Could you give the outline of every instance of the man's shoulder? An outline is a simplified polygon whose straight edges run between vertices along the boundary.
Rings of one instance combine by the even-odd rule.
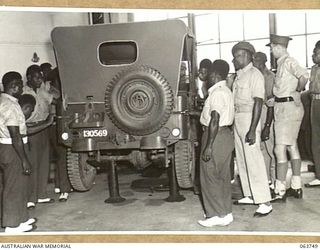
[[[251,67],[249,71],[252,76],[255,77],[259,78],[263,80],[264,78],[263,74],[260,72],[260,70],[255,67]]]

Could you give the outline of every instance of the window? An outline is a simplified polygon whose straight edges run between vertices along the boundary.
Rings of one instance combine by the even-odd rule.
[[[106,65],[113,65],[130,64],[136,61],[137,57],[137,46],[135,42],[129,41],[119,41],[117,42],[107,42],[103,43],[99,46],[98,53],[98,57],[101,64]]]

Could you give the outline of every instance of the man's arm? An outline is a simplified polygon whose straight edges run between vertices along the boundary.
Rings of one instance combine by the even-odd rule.
[[[274,108],[272,107],[268,107],[267,112],[266,119],[263,130],[262,129],[261,136],[261,140],[263,141],[267,141],[269,138],[270,132],[270,128],[273,120],[274,114]]]
[[[27,135],[30,135],[35,134],[50,126],[53,123],[55,115],[51,114],[49,114],[48,118],[45,120],[35,124],[29,123],[27,123]]]
[[[212,155],[212,149],[214,141],[218,132],[219,126],[219,122],[220,116],[218,112],[214,110],[214,111],[211,112],[211,118],[208,129],[208,135],[206,139],[206,145],[203,151],[202,156],[203,161],[207,161],[206,162],[210,160]]]
[[[263,99],[258,97],[254,97],[254,104],[252,114],[251,124],[248,133],[246,134],[246,138],[245,140],[250,144],[248,145],[253,145],[256,141],[256,129],[260,119],[263,102]]]
[[[306,85],[308,81],[308,78],[304,76],[301,76],[298,80],[298,85],[296,91],[300,92],[304,90]]]
[[[15,150],[17,153],[22,163],[22,167],[23,171],[24,174],[29,175],[31,172],[31,165],[27,157],[24,149],[24,145],[22,139],[18,126],[9,126],[6,128],[8,128],[10,135],[12,139],[12,145]]]

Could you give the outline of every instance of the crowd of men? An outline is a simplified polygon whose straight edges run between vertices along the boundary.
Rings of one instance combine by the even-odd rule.
[[[62,189],[57,191],[61,192],[59,201],[66,201],[71,188],[67,178],[65,159],[65,149],[57,144],[56,140],[48,140],[56,134],[54,121],[55,113],[54,105],[60,97],[60,92],[57,83],[59,80],[56,70],[51,70],[51,64],[45,63],[40,66],[35,64],[28,67],[26,71],[26,84],[23,84],[22,77],[18,72],[12,71],[5,73],[2,78],[3,91],[0,97],[0,165],[2,172],[3,183],[2,190],[2,225],[5,229],[5,233],[18,233],[31,231],[36,228],[37,219],[29,217],[28,210],[35,208],[36,204],[54,203],[54,199],[50,198],[47,193],[47,187],[50,168],[50,141],[55,149],[58,160],[56,171],[56,188]]]
[[[200,63],[199,77],[203,82],[202,93],[205,100],[200,119],[203,129],[201,145],[200,172],[201,193],[204,206],[204,219],[197,222],[206,227],[229,225],[233,220],[232,210],[230,165],[235,151],[236,161],[244,197],[234,202],[235,205],[255,204],[259,206],[253,216],[258,217],[266,216],[272,212],[272,202],[286,202],[287,197],[302,198],[301,161],[297,140],[304,112],[300,93],[305,90],[306,83],[310,80],[312,139],[312,145],[316,174],[316,178],[304,186],[309,187],[320,186],[320,41],[316,43],[312,56],[314,64],[310,78],[306,69],[300,66],[297,61],[288,55],[287,48],[291,38],[285,36],[271,35],[269,45],[273,55],[277,60],[277,69],[275,74],[266,68],[267,58],[265,54],[257,51],[249,42],[240,42],[233,46],[232,51],[235,74],[229,74],[230,66],[225,60],[212,61],[205,59]],[[7,233],[16,233],[32,231],[36,228],[37,219],[28,217],[28,209],[33,209],[38,204],[55,202],[47,193],[47,188],[50,165],[50,143],[55,149],[58,159],[55,190],[60,193],[59,201],[67,201],[71,187],[67,177],[65,158],[65,148],[56,143],[54,119],[55,114],[54,105],[61,97],[57,69],[52,70],[50,64],[46,63],[40,66],[36,65],[29,66],[26,71],[26,83],[23,84],[22,77],[18,72],[12,71],[5,73],[2,78],[3,90],[0,96],[0,165],[3,177],[2,194],[2,225]],[[292,168],[292,176],[289,190],[286,182],[289,160]]]
[[[271,34],[269,46],[274,57],[277,61],[277,68],[275,74],[266,68],[267,57],[264,53],[256,51],[253,45],[248,42],[240,42],[233,46],[232,51],[235,74],[229,74],[229,64],[223,60],[216,60],[212,62],[208,59],[201,60],[199,71],[199,79],[203,81],[202,89],[206,98],[200,119],[203,129],[201,149],[200,176],[201,191],[204,208],[204,219],[197,222],[204,227],[223,226],[229,225],[233,221],[232,210],[230,174],[230,161],[233,161],[232,154],[234,147],[241,186],[244,197],[234,202],[234,205],[259,205],[253,217],[261,217],[269,215],[273,209],[271,203],[277,202],[284,203],[289,196],[299,199],[303,197],[301,174],[301,159],[297,141],[299,131],[304,113],[304,108],[301,101],[301,92],[305,90],[306,83],[310,82],[312,139],[312,149],[316,172],[316,179],[304,185],[308,187],[320,186],[320,68],[320,40],[316,43],[312,57],[314,64],[312,68],[310,78],[306,69],[299,65],[297,61],[288,54],[287,49],[291,37]],[[288,190],[286,181],[289,161],[292,169],[292,175]]]

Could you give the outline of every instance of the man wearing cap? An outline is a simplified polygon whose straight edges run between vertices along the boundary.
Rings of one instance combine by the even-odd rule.
[[[239,205],[244,204],[260,204],[253,216],[257,217],[265,216],[272,212],[272,207],[270,204],[271,197],[269,189],[266,167],[260,146],[260,137],[261,131],[260,118],[263,101],[265,97],[264,77],[258,69],[252,66],[252,57],[255,52],[254,46],[247,42],[238,42],[232,49],[234,67],[238,71],[233,86],[233,91],[235,110],[235,121],[234,128],[235,140],[236,158],[244,197],[233,204]]]
[[[268,178],[269,182],[269,187],[274,190],[274,182],[276,177],[275,174],[275,168],[274,145],[274,128],[272,122],[272,118],[271,121],[267,121],[267,112],[272,112],[268,117],[273,117],[273,108],[269,106],[268,100],[269,100],[274,96],[272,91],[275,81],[275,77],[274,73],[269,70],[266,66],[267,58],[266,54],[260,52],[256,52],[253,56],[253,65],[260,70],[264,77],[265,87],[265,95],[261,113],[261,124],[262,128],[261,137],[261,148],[264,158],[267,169]]]
[[[273,89],[274,99],[274,117],[275,121],[274,125],[275,133],[275,153],[277,161],[277,176],[275,190],[276,196],[274,201],[284,202],[287,196],[293,196],[296,198],[302,198],[301,179],[301,160],[297,140],[300,127],[304,113],[304,109],[301,101],[300,92],[304,89],[309,77],[306,69],[302,68],[294,58],[290,57],[287,51],[287,48],[290,38],[286,36],[280,36],[272,34],[270,36],[270,43],[266,46],[270,46],[273,54],[277,61],[277,69],[275,85]],[[286,178],[288,167],[287,150],[290,156],[293,175],[291,179],[291,187],[286,192]]]
[[[200,121],[204,129],[202,137],[200,167],[200,173],[201,187],[206,219],[197,221],[199,224],[206,227],[219,226],[225,226],[229,224],[233,221],[232,211],[231,196],[230,170],[229,166],[234,146],[234,140],[229,126],[232,125],[234,117],[234,110],[233,99],[231,91],[226,84],[226,78],[229,71],[229,67],[228,63],[222,60],[215,60],[212,65],[208,81],[208,97],[205,102],[204,107],[201,114]]]

